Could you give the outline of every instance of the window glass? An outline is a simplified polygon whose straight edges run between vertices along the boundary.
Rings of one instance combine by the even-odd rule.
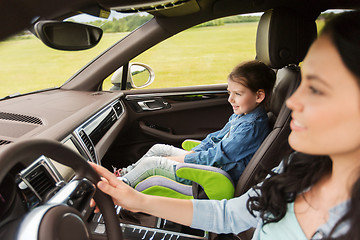
[[[71,17],[68,21],[82,22],[101,27],[104,31],[104,35],[98,45],[91,49],[80,51],[61,51],[49,48],[28,31],[24,31],[15,36],[6,39],[0,42],[0,79],[1,83],[0,94],[0,98],[10,95],[21,94],[48,88],[59,87],[84,66],[101,53],[135,29],[153,17],[152,15],[144,14],[123,14],[112,12],[109,19],[96,18],[86,14]]]
[[[208,22],[182,32],[162,42],[135,58],[130,62],[140,62],[148,65],[155,71],[155,81],[146,88],[159,88],[227,83],[227,76],[234,67],[236,65],[243,61],[255,59],[256,54],[255,43],[258,22],[262,13],[257,14],[232,16]],[[317,20],[318,31],[320,31],[326,21],[335,16],[338,12],[331,11],[322,13]],[[110,89],[113,85],[110,80],[112,75],[104,81],[103,89]]]
[[[229,20],[238,16],[215,20],[187,30],[176,35],[153,47],[132,60],[131,62],[140,62],[148,65],[155,71],[155,80],[148,88],[160,88],[211,84],[226,83],[228,75],[235,65],[245,60],[255,59],[255,43],[257,24],[260,17],[258,15],[251,18],[251,22],[241,22],[229,23]],[[111,76],[105,80],[103,88],[110,89],[112,85],[110,81]]]
[[[25,93],[38,90],[60,86],[75,73],[94,58],[110,46],[121,38],[127,34],[123,33],[107,33],[97,46],[91,49],[83,51],[61,51],[52,49],[46,46],[34,36],[30,34],[19,36],[0,42],[0,77],[1,83],[0,94],[0,98],[19,93]]]

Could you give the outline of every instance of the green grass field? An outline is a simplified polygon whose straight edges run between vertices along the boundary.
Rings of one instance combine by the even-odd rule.
[[[150,86],[151,88],[196,85],[221,83],[225,83],[228,74],[237,63],[255,58],[255,40],[257,23],[243,23],[241,24],[231,24],[218,27],[214,27],[196,28],[185,31],[158,45],[133,60],[143,62],[150,65],[154,69],[156,77],[154,83]]]
[[[19,92],[24,93],[31,91],[52,87],[59,86],[63,83],[89,61],[125,35],[124,32],[120,34],[111,34],[105,35],[99,45],[92,49],[78,52],[68,52],[55,50],[46,46],[36,38],[32,36],[28,39],[23,39],[0,42],[0,80],[1,82],[0,97]]]
[[[147,63],[154,69],[156,77],[155,81],[149,88],[209,84],[226,82],[226,76],[236,64],[244,60],[255,59],[255,39],[257,23],[244,23],[242,24],[231,24],[218,27],[194,28],[179,34],[145,52],[132,61]],[[99,45],[90,50],[78,52],[66,52],[50,49],[33,36],[28,39],[22,39],[0,42],[0,78],[1,84],[0,97],[16,93],[22,93],[61,85],[70,77],[93,58],[127,34],[125,33],[118,33],[114,34],[105,34]],[[110,85],[109,78],[105,81],[104,89],[108,89]]]

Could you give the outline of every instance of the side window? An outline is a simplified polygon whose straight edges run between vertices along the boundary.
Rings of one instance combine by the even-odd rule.
[[[260,15],[255,16],[234,16],[226,18],[214,20],[189,29],[170,38],[146,51],[130,62],[136,62],[143,63],[149,66],[153,69],[155,76],[154,82],[145,88],[161,88],[226,83],[227,76],[234,66],[243,61],[250,60],[255,58],[255,42],[257,26]],[[109,77],[104,83],[104,89],[114,89]]]

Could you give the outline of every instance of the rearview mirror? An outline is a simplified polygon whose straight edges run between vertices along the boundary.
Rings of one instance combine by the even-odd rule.
[[[43,43],[52,48],[60,50],[66,50],[70,51],[83,50],[91,48],[97,45],[103,35],[103,31],[99,28],[94,26],[72,22],[48,21],[40,21],[35,24],[34,29],[35,34]]]

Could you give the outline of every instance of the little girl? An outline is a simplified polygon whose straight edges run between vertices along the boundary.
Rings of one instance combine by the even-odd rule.
[[[209,134],[199,145],[188,151],[173,146],[162,144],[156,144],[137,162],[118,172],[122,180],[133,187],[141,181],[151,176],[160,175],[184,184],[191,184],[190,180],[182,179],[176,176],[175,171],[176,164],[185,162],[211,166],[221,168],[231,176],[234,182],[237,181],[255,152],[268,134],[270,130],[267,114],[265,108],[269,100],[276,78],[274,71],[261,62],[257,61],[250,61],[241,64],[235,67],[228,77],[228,92],[229,96],[228,100],[233,109],[234,113],[230,118],[227,124],[220,130]]]

